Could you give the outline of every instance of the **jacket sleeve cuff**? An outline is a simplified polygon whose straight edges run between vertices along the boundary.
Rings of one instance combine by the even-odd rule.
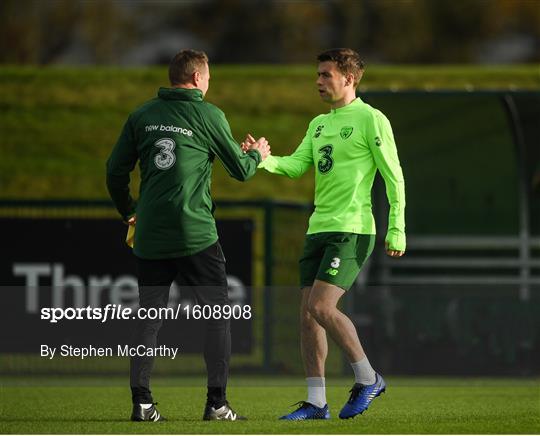
[[[258,165],[262,162],[262,158],[258,150],[249,150],[247,153],[251,156],[255,158],[256,160],[256,164]]]
[[[136,209],[137,203],[135,200],[131,199],[130,203],[127,210],[129,210],[123,214],[122,213],[122,218],[126,223],[132,217],[136,215]]]
[[[385,240],[389,244],[389,248],[395,250],[402,251],[406,251],[406,237],[405,233],[396,229],[390,229],[387,233]]]

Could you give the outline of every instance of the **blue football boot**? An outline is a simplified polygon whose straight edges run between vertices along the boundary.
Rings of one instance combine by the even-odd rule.
[[[386,384],[384,380],[380,375],[376,373],[376,380],[374,384],[370,385],[365,385],[356,383],[350,391],[351,394],[349,399],[342,409],[339,415],[339,418],[344,419],[352,418],[357,415],[363,413],[374,399],[386,390]]]
[[[305,401],[301,401],[293,405],[300,405],[296,410],[287,415],[285,415],[279,418],[281,420],[291,420],[295,421],[313,419],[330,419],[330,414],[328,408],[328,404],[320,408],[315,406],[312,404]]]

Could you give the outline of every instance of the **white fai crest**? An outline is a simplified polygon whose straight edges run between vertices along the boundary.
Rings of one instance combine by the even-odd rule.
[[[336,257],[332,259],[331,266],[333,268],[339,268],[340,264],[340,258]]]
[[[160,151],[156,155],[154,158],[154,162],[157,168],[161,170],[166,170],[172,167],[176,161],[176,157],[174,153],[174,149],[176,145],[173,139],[167,138],[162,138],[154,143],[154,146],[159,147]]]

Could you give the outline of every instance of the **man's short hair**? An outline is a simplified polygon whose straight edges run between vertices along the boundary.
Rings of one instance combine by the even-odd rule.
[[[198,51],[190,49],[184,49],[175,55],[170,64],[169,69],[169,79],[172,86],[185,84],[191,81],[193,73],[202,69],[204,65],[208,63],[208,56],[202,51]]]
[[[318,55],[317,59],[319,63],[328,61],[335,62],[338,69],[342,74],[353,74],[354,78],[354,87],[357,87],[363,74],[364,68],[364,63],[357,52],[348,48],[337,48],[333,49],[327,50]]]

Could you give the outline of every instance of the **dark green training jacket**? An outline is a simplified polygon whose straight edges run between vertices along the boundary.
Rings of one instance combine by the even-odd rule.
[[[134,248],[134,254],[140,258],[157,259],[177,257],[195,254],[216,242],[218,238],[213,213],[213,204],[210,193],[212,167],[215,156],[219,158],[230,175],[243,182],[253,175],[261,159],[260,154],[253,150],[245,154],[233,138],[224,113],[214,105],[203,101],[202,93],[199,89],[160,88],[157,98],[150,100],[130,115],[116,144],[107,162],[107,186],[113,202],[125,221],[136,212],[137,219]],[[138,204],[131,196],[129,190],[130,173],[139,160],[141,180]]]

